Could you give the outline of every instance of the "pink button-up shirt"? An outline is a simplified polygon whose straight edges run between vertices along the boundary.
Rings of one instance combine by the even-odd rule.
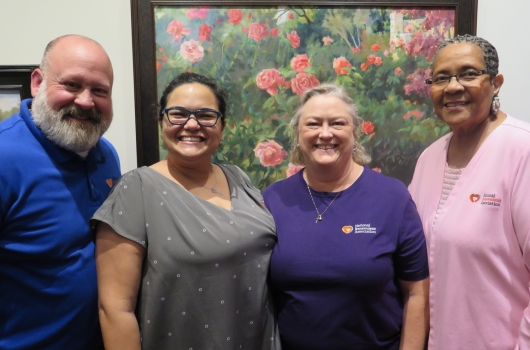
[[[462,173],[435,220],[436,211],[441,194],[447,151],[452,134],[446,135],[425,150],[418,161],[412,182],[409,188],[423,223],[427,241],[430,269],[430,322],[429,349],[530,349],[530,311],[528,307],[530,300],[529,284],[530,280],[530,243],[528,238],[530,231],[530,124],[509,117],[490,134]]]

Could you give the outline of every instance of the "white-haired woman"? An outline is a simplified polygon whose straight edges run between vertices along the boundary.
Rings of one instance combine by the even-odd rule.
[[[343,89],[335,85],[327,84],[305,91],[291,124],[294,132],[292,163],[306,166],[302,171],[269,187],[264,193],[265,203],[273,215],[277,228],[278,241],[271,259],[270,280],[273,288],[283,349],[423,349],[428,323],[426,309],[428,290],[428,272],[426,248],[421,223],[414,204],[405,186],[398,181],[384,176],[365,166],[369,159],[359,141],[359,120],[355,104]]]

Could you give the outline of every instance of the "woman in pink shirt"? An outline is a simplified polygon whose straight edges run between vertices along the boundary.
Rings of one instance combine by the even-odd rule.
[[[431,78],[427,79],[436,116],[449,125],[452,132],[438,140],[423,153],[418,161],[413,180],[409,188],[423,223],[427,241],[431,276],[430,283],[430,322],[429,349],[530,349],[529,269],[530,263],[530,124],[518,120],[499,110],[500,105],[498,95],[504,79],[498,72],[498,57],[495,48],[484,39],[466,35],[443,42],[433,60]]]

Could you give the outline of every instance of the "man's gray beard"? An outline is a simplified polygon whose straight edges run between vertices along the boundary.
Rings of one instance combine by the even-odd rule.
[[[87,152],[96,144],[102,135],[106,132],[110,125],[111,120],[104,121],[100,112],[96,111],[94,108],[90,110],[84,110],[73,104],[62,108],[57,112],[52,109],[47,103],[46,85],[43,81],[32,103],[31,111],[34,122],[48,139],[58,146],[77,153]],[[91,119],[93,123],[79,123],[65,119],[66,114],[79,119]]]

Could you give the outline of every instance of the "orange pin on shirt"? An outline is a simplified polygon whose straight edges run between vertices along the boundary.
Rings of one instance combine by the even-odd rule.
[[[480,197],[480,195],[476,194],[471,194],[469,198],[472,203],[474,203],[478,201],[479,201]]]
[[[344,226],[343,225],[342,230],[345,234],[348,234],[352,232],[353,231],[353,227],[351,226]]]

